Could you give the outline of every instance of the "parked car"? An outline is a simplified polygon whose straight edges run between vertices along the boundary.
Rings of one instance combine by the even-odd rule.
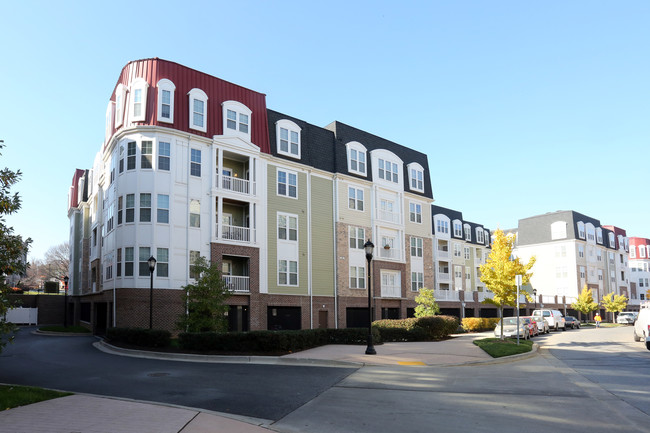
[[[525,321],[520,319],[519,325],[519,329],[517,330],[517,317],[508,317],[500,320],[497,324],[494,330],[495,337],[500,337],[501,333],[501,321],[503,321],[503,333],[504,337],[517,337],[518,334],[521,339],[526,339],[530,338],[530,333],[529,326]]]
[[[533,318],[532,316],[520,316],[520,320],[524,320],[528,325],[529,329],[529,335],[530,337],[537,336],[540,334],[539,329],[536,322]]]
[[[566,332],[566,323],[564,318],[559,310],[543,309],[533,310],[533,316],[541,316],[546,319],[548,323],[550,328],[556,331],[560,329]]]
[[[564,319],[565,317],[566,326],[571,328],[572,329],[579,329],[581,325],[580,324],[579,320],[572,316],[565,316]]]
[[[550,327],[546,319],[545,319],[540,316],[530,316],[535,322],[538,328],[540,334],[544,334],[545,332],[547,335],[550,331]]]
[[[639,313],[636,321],[634,325],[633,331],[634,341],[644,341],[647,349],[650,350],[650,308],[643,308]]]
[[[616,320],[618,324],[634,324],[634,323],[637,319],[638,313],[636,312],[622,312],[618,314],[617,320]]]

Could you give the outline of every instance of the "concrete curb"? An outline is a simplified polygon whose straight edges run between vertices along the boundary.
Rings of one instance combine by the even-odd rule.
[[[35,335],[50,336],[67,336],[71,337],[86,336],[91,336],[89,337],[95,336],[91,333],[93,332],[83,333],[60,332],[48,331],[43,331],[36,329],[38,330],[31,331],[31,333]]]
[[[140,358],[155,359],[189,362],[216,363],[227,363],[248,364],[302,366],[356,368],[364,367],[363,363],[329,360],[292,358],[284,358],[277,356],[242,356],[210,355],[171,353],[139,350],[122,348],[108,344],[104,340],[100,340],[92,345],[99,350],[110,354]]]

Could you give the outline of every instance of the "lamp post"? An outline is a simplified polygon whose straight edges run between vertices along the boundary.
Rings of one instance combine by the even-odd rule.
[[[368,299],[369,321],[368,330],[367,347],[365,353],[367,355],[375,355],[376,352],[373,345],[372,336],[372,301],[371,278],[371,262],[373,257],[374,245],[369,239],[364,245],[364,248],[368,265],[367,281],[368,291]]]
[[[149,325],[149,329],[152,329],[152,325],[153,303],[153,274],[155,267],[156,263],[156,259],[152,256],[148,259],[148,264],[150,272],[150,310]]]
[[[63,281],[64,279],[64,291],[65,289],[64,296],[64,327],[68,328],[67,327],[67,304],[68,286],[69,278],[68,276],[64,276]]]
[[[536,289],[533,289],[533,295],[535,299],[535,311],[537,308],[537,293]]]

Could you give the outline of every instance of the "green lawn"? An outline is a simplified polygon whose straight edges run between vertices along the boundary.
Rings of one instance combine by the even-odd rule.
[[[59,392],[40,388],[10,385],[0,385],[0,410],[5,410],[55,398],[72,395],[72,393]]]
[[[474,344],[478,346],[487,353],[494,358],[513,355],[522,353],[531,352],[533,343],[531,340],[526,340],[520,339],[520,344],[517,346],[517,340],[512,338],[507,338],[503,341],[498,338],[487,338],[481,339],[474,340]]]

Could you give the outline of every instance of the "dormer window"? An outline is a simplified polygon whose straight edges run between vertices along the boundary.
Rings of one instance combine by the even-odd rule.
[[[379,158],[378,163],[378,174],[379,178],[396,183],[398,183],[398,165],[390,161]]]
[[[603,242],[602,228],[598,227],[596,230],[597,238],[597,242],[600,244],[604,243]]]
[[[188,92],[189,98],[189,122],[190,128],[203,132],[207,132],[207,104],[208,98],[206,93],[200,89],[195,88]]]
[[[632,246],[631,244],[629,252],[630,258],[635,259],[636,257],[636,248],[633,244]]]
[[[229,135],[233,134],[240,136],[250,142],[250,129],[251,115],[252,111],[248,107],[241,103],[236,101],[226,101],[222,103],[223,113],[224,135]]]
[[[477,242],[481,244],[485,243],[484,242],[484,234],[483,229],[479,228],[476,228],[476,232]]]
[[[579,238],[584,240],[586,236],[585,233],[585,226],[583,222],[581,221],[580,220],[577,224],[578,230],[578,236]]]
[[[174,119],[174,98],[175,86],[169,79],[161,79],[157,84],[158,94],[157,121],[168,123],[173,123]]]
[[[115,126],[116,128],[122,125],[123,121],[124,109],[125,87],[121,84],[119,84],[116,89],[115,94]]]
[[[131,121],[145,121],[146,110],[147,92],[148,84],[143,78],[137,78],[131,85]]]
[[[611,248],[615,248],[615,237],[614,233],[609,233],[608,238],[609,236],[609,243]]]
[[[301,129],[298,125],[291,121],[284,119],[276,122],[276,135],[277,141],[276,145],[277,153],[280,154],[299,159],[301,156],[301,150],[300,137]]]
[[[361,143],[355,142],[351,142],[346,144],[347,154],[348,168],[348,172],[360,175],[365,176],[367,175],[366,166],[367,168],[366,159],[366,148]]]
[[[458,220],[454,220],[453,223],[453,233],[454,237],[461,238],[462,238],[462,223]]]
[[[424,193],[424,171],[421,165],[416,163],[412,163],[408,165],[409,179],[409,184],[411,190],[419,192]]]
[[[469,224],[465,224],[464,226],[465,236],[465,240],[467,241],[471,241],[472,238],[471,233],[471,227]]]

